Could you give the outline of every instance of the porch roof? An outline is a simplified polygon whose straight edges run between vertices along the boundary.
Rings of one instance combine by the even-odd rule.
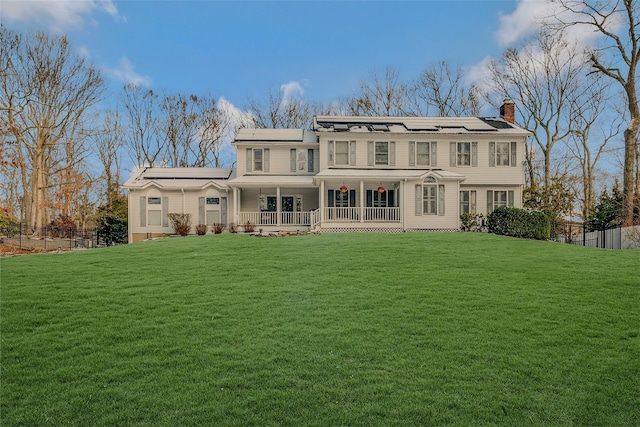
[[[433,170],[377,169],[327,169],[317,174],[314,178],[319,179],[353,179],[376,180],[391,180],[414,179],[423,179],[428,175],[433,175],[440,179],[451,180],[464,181],[466,176],[453,172],[439,169]]]
[[[313,188],[317,186],[314,183],[313,176],[307,175],[303,176],[285,175],[246,175],[232,179],[228,182],[231,187],[263,188],[274,187]]]

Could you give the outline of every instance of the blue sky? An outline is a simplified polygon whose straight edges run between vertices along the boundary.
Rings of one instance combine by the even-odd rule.
[[[303,95],[306,100],[329,102],[354,92],[360,82],[373,72],[381,72],[390,65],[398,70],[402,79],[414,79],[429,65],[441,60],[471,68],[479,67],[487,57],[499,56],[508,44],[527,34],[534,26],[530,12],[543,4],[542,0],[495,1],[281,1],[142,1],[92,0],[22,1],[3,0],[0,6],[0,18],[7,27],[21,31],[38,30],[68,35],[74,47],[101,69],[114,92],[128,81],[160,91],[206,94],[224,98],[240,109],[249,98],[265,93],[269,89],[287,87]]]

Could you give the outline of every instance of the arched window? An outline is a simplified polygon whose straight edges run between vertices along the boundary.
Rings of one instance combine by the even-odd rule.
[[[416,215],[444,215],[444,203],[445,189],[444,185],[438,184],[438,180],[433,176],[430,175],[425,178],[422,184],[416,185]]]

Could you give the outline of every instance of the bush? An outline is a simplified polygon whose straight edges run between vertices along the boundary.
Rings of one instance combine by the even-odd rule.
[[[98,240],[109,246],[127,243],[128,239],[128,224],[127,201],[126,197],[118,197],[108,204],[101,206],[97,209],[96,222]]]
[[[0,235],[5,235],[11,237],[15,235],[20,234],[20,223],[16,218],[12,216],[10,210],[6,208],[0,208]]]
[[[463,213],[460,217],[461,221],[461,225],[460,229],[464,232],[480,232],[486,230],[486,219],[483,214]]]
[[[237,227],[235,223],[230,223],[229,226],[229,232],[234,234],[238,232]]]
[[[244,229],[245,233],[251,233],[255,231],[255,228],[253,224],[249,221],[247,221],[244,225]]]
[[[533,239],[548,239],[550,235],[550,221],[548,216],[542,212],[508,207],[498,207],[487,217],[487,226],[490,233],[501,235]]]
[[[74,220],[70,216],[66,215],[60,215],[60,216],[52,220],[49,225],[49,232],[50,236],[60,238],[69,238],[75,235],[76,229],[77,228]]]
[[[175,234],[182,236],[188,235],[191,229],[191,215],[187,214],[169,213],[168,216],[174,230]]]
[[[214,223],[213,225],[213,229],[215,234],[221,234],[225,227],[224,224],[220,223]]]
[[[207,232],[207,226],[204,224],[198,224],[196,227],[196,234],[199,235],[205,235]]]

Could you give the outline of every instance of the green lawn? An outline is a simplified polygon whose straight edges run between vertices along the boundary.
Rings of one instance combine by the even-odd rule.
[[[99,250],[5,258],[0,261],[1,320],[0,422],[3,426],[96,425],[112,426],[265,425],[317,426],[470,425],[586,425],[620,426],[640,425],[640,251],[612,251],[470,233],[411,233],[403,234],[331,234],[278,238],[253,238],[246,235],[216,235],[173,238]]]

